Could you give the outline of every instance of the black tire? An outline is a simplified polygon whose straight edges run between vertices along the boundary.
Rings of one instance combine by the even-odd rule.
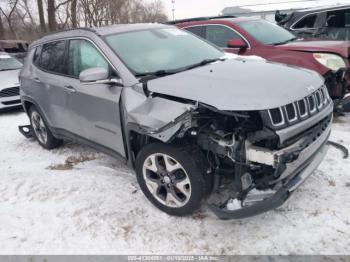
[[[207,178],[205,178],[206,165],[199,150],[194,150],[184,146],[179,146],[157,143],[153,143],[144,147],[139,153],[136,159],[135,168],[138,182],[145,196],[158,208],[169,215],[178,216],[183,216],[191,214],[195,211],[200,208],[202,200],[204,199],[208,192],[208,186]],[[179,183],[168,182],[165,188],[165,178],[164,174],[159,174],[159,172],[154,172],[147,169],[144,165],[148,165],[153,161],[150,161],[150,157],[155,155],[159,153],[157,162],[158,162],[157,170],[159,170],[159,166],[162,158],[162,154],[169,156],[170,161],[175,160],[174,162],[181,165],[181,168],[169,173],[169,177],[172,177],[171,181],[182,181],[184,175],[188,176],[186,180],[191,182],[185,186],[185,190],[190,191],[190,196],[183,198],[184,194],[182,194],[178,187]],[[154,186],[158,189],[155,191],[166,195],[162,201],[161,198],[156,192],[156,196],[152,193],[150,188],[146,183],[145,177],[149,176],[153,176],[152,179],[163,181]],[[176,196],[180,196],[182,203],[187,203],[182,206],[170,206],[166,204],[164,199],[167,198],[167,194],[170,194],[169,191],[173,197],[176,192]],[[173,177],[178,175],[183,176],[179,179]],[[162,193],[162,191],[166,191],[167,193]],[[143,173],[148,173],[152,175],[149,175]],[[149,164],[145,160],[149,161]]]
[[[44,148],[50,150],[58,147],[62,145],[63,141],[63,140],[58,139],[53,136],[45,120],[35,106],[31,106],[28,111],[31,125],[33,129],[33,132],[34,136],[40,145]],[[40,135],[35,127],[36,125],[33,121],[33,116],[39,116],[42,122],[41,123],[43,126],[46,132],[46,139],[45,139],[41,136]]]

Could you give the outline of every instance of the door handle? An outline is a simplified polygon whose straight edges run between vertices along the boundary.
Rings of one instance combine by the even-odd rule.
[[[73,86],[69,85],[65,85],[67,86],[64,86],[65,91],[66,91],[70,93],[75,93],[76,91],[76,90]]]
[[[34,77],[33,80],[38,83],[40,83],[41,82],[39,78],[38,77]]]

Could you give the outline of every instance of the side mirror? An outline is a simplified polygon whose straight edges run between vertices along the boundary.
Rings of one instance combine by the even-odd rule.
[[[244,49],[248,47],[247,43],[241,39],[232,39],[228,41],[227,46],[229,48],[231,48]]]
[[[123,85],[119,79],[110,79],[110,75],[108,70],[104,68],[100,67],[97,67],[93,68],[87,69],[81,72],[79,76],[80,82],[86,85],[97,84],[107,84],[111,85],[120,86],[122,87]]]
[[[96,67],[94,68],[86,69],[80,73],[79,78],[82,83],[87,83],[96,82],[101,80],[105,80],[109,78],[109,73],[107,69],[100,67]]]

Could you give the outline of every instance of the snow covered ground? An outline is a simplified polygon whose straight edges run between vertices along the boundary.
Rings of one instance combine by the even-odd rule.
[[[343,160],[341,152],[331,148],[324,162],[308,181],[299,189],[284,206],[274,211],[243,220],[222,221],[218,219],[205,207],[199,212],[190,217],[182,218],[171,217],[157,210],[145,198],[139,188],[133,172],[116,160],[88,148],[73,144],[67,144],[59,149],[51,151],[43,150],[35,141],[26,139],[16,130],[18,125],[28,123],[26,115],[21,112],[0,114],[0,254],[196,254],[350,254],[350,160]],[[336,120],[331,140],[343,143],[350,148],[350,115]]]

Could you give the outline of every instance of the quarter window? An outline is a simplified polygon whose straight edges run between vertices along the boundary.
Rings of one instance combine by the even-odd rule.
[[[227,27],[219,25],[207,25],[206,27],[205,38],[210,42],[222,48],[226,48],[227,46],[228,41],[232,39],[242,39],[240,36],[231,29]]]
[[[41,55],[40,63],[40,67],[45,70],[61,74],[65,74],[66,72],[65,59],[65,53],[66,41],[56,41],[58,42],[53,42],[46,44],[43,45]]]
[[[33,61],[34,65],[40,66],[40,58],[42,47],[43,46],[38,46],[35,51],[33,58]]]
[[[101,67],[109,70],[109,65],[102,55],[89,41],[83,40],[71,40],[69,46],[68,72],[68,74],[75,77],[79,77],[80,73],[84,70],[97,67]]]

